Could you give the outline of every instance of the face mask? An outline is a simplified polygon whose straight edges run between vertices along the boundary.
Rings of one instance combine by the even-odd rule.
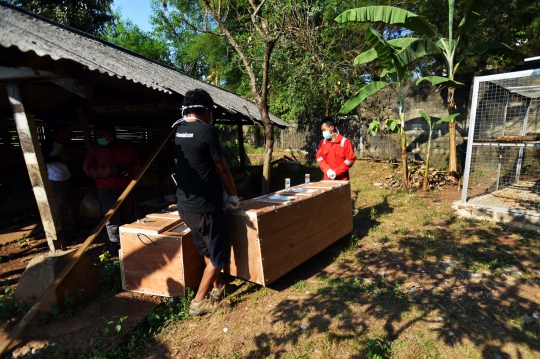
[[[97,139],[98,145],[102,146],[105,146],[109,144],[109,141],[105,138],[99,138]]]
[[[322,135],[324,139],[327,139],[328,140],[332,138],[332,133],[331,133],[328,131],[323,131]]]

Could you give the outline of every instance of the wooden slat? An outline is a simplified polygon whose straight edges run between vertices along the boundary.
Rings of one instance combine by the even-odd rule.
[[[53,196],[52,191],[47,175],[47,170],[43,158],[36,128],[33,117],[26,114],[17,82],[6,82],[6,89],[14,117],[21,147],[23,151],[24,157],[43,225],[49,248],[53,252],[58,248],[63,248],[61,243],[62,237],[62,232],[56,207]]]

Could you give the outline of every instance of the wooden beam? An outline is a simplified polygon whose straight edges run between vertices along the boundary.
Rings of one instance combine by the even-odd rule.
[[[88,117],[81,108],[77,108],[76,110],[78,119],[81,125],[82,130],[86,147],[88,151],[93,147],[92,135],[90,129],[88,118]]]
[[[45,71],[41,70],[37,70],[27,67],[21,67],[17,68],[0,66],[0,80],[5,81],[9,81],[29,79],[38,78],[53,78],[58,77],[58,75]]]
[[[246,168],[245,154],[244,139],[244,138],[242,122],[239,118],[239,120],[237,120],[238,143],[239,146],[240,164],[242,172],[245,172]]]
[[[140,104],[118,105],[102,105],[88,106],[85,108],[102,114],[109,113],[141,112],[154,112],[173,111],[177,111],[180,118],[180,113],[181,103],[154,103],[152,104]]]
[[[144,165],[108,212],[105,215],[100,222],[94,229],[92,233],[79,248],[55,279],[45,290],[30,309],[11,331],[8,336],[0,346],[0,357],[6,352],[15,339],[17,339],[24,329],[30,322],[38,312],[41,307],[45,302],[50,293],[56,289],[82,256],[82,255],[95,239],[108,221],[121,205],[125,199],[130,193],[174,132],[177,130],[175,126],[170,133],[163,139],[163,141]]]
[[[6,82],[6,90],[14,117],[20,143],[38,207],[49,247],[52,252],[59,248],[63,248],[61,241],[62,239],[62,233],[56,206],[53,199],[52,190],[48,179],[46,167],[43,158],[35,124],[33,117],[26,115],[18,85],[16,82]]]
[[[91,99],[92,97],[94,86],[84,82],[69,78],[59,78],[49,80],[56,85],[63,88],[68,91],[75,94],[80,97],[87,99]]]

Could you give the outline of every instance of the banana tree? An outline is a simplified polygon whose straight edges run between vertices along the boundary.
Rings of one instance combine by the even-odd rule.
[[[488,52],[515,57],[522,56],[510,47],[502,43],[490,41],[479,44],[466,51],[463,51],[461,57],[456,60],[460,42],[465,36],[472,32],[475,26],[481,18],[483,13],[493,4],[495,0],[467,0],[463,16],[454,32],[454,22],[455,0],[448,0],[448,32],[447,37],[440,33],[435,25],[431,24],[426,18],[400,8],[389,6],[371,6],[347,10],[334,19],[340,23],[350,22],[373,23],[382,23],[393,26],[399,26],[410,29],[416,34],[425,35],[432,39],[417,39],[411,42],[402,49],[395,60],[401,66],[405,66],[416,59],[419,51],[427,55],[442,55],[446,63],[446,77],[453,81],[457,70],[461,62],[467,57],[483,54]],[[456,121],[454,117],[448,122],[449,130],[449,171],[456,180],[458,176],[456,142]],[[421,79],[448,89],[447,100],[448,111],[449,115],[453,114],[457,108],[454,97],[456,88],[452,82],[438,83],[440,79],[429,76]]]
[[[443,118],[436,122],[432,122],[430,117],[424,112],[420,110],[419,112],[421,116],[425,119],[428,124],[429,128],[429,133],[425,165],[424,177],[423,182],[423,191],[428,191],[428,179],[430,159],[431,152],[432,136],[433,131],[436,126],[442,123],[447,123],[451,120],[460,115],[459,113],[455,113],[447,116]]]
[[[412,43],[418,42],[420,39],[410,38],[403,38],[386,41],[381,34],[369,27],[366,32],[368,42],[373,46],[373,48],[361,54],[354,60],[354,64],[358,65],[375,60],[380,60],[384,68],[379,76],[386,81],[375,81],[370,83],[362,88],[350,99],[344,104],[340,111],[340,114],[346,114],[352,111],[366,99],[372,95],[387,87],[388,87],[395,93],[398,100],[399,128],[402,162],[402,180],[404,188],[408,189],[408,177],[407,148],[405,126],[405,107],[407,95],[414,85],[413,83],[408,86],[404,84],[407,63],[404,65],[399,61],[401,52],[405,49],[410,49]],[[408,56],[418,58],[424,56],[427,50],[421,46],[417,46],[416,52],[408,51]],[[453,86],[459,86],[463,84],[442,77],[435,77],[435,80],[441,83],[447,83],[449,80]]]

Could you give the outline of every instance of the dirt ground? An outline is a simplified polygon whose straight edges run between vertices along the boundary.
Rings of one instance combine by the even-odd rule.
[[[509,228],[490,223],[456,217],[450,205],[462,196],[457,186],[449,185],[430,193],[390,190],[373,185],[396,170],[389,164],[358,161],[353,168],[351,179],[354,212],[352,233],[287,274],[267,288],[229,277],[227,286],[228,300],[233,306],[210,315],[167,323],[142,350],[131,357],[146,358],[489,358],[540,358],[540,246],[538,233]],[[29,353],[43,345],[54,343],[81,352],[97,346],[103,351],[115,344],[102,334],[104,318],[116,323],[124,314],[134,321],[123,326],[127,334],[137,318],[161,301],[156,297],[119,293],[99,297],[72,315],[34,324],[25,332],[15,354]],[[0,291],[15,286],[28,261],[47,248],[44,238],[37,236],[0,245]],[[104,243],[97,243],[91,256],[96,261]],[[312,181],[318,181],[316,168],[306,167],[301,171],[312,171]]]

